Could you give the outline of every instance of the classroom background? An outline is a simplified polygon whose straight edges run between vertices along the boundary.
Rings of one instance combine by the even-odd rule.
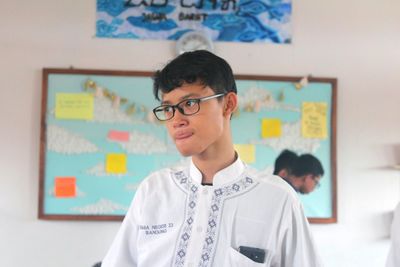
[[[292,28],[293,37],[292,44],[286,45],[215,42],[215,53],[229,61],[236,74],[292,76],[312,75],[318,77],[333,77],[338,79],[337,126],[337,170],[338,222],[334,224],[312,224],[311,228],[322,259],[327,267],[383,266],[389,249],[389,236],[392,213],[400,198],[400,171],[392,167],[400,162],[400,89],[400,51],[399,16],[400,2],[391,0],[373,1],[347,1],[339,0],[317,1],[293,1]],[[1,126],[0,139],[0,252],[0,266],[18,267],[23,266],[42,267],[91,266],[105,255],[119,227],[120,222],[64,221],[37,220],[38,209],[40,122],[42,71],[43,67],[152,71],[160,68],[175,55],[175,42],[169,41],[95,38],[96,1],[61,1],[39,0],[34,2],[2,1],[0,9],[0,82],[1,88],[0,117]]]

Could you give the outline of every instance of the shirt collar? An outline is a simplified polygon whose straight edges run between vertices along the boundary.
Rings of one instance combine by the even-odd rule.
[[[283,178],[283,180],[287,182],[296,192],[300,192],[299,191],[288,179]]]
[[[225,168],[219,171],[214,175],[213,182],[213,186],[220,186],[228,183],[238,179],[241,175],[245,169],[245,165],[239,157],[237,157],[237,159],[232,164]],[[200,171],[195,165],[191,159],[190,164],[190,177],[196,182],[200,184],[202,181],[202,175]]]

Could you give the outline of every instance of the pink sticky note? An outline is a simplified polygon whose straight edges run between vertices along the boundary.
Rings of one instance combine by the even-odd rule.
[[[108,139],[115,141],[126,142],[130,141],[129,140],[129,132],[125,131],[122,131],[110,130],[108,134]]]

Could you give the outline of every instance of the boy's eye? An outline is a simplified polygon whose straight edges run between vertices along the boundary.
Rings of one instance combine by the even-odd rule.
[[[196,105],[197,103],[197,101],[193,99],[191,99],[184,102],[184,104],[185,107],[192,107]]]
[[[169,113],[173,112],[173,110],[172,106],[167,106],[163,107],[163,112],[165,113]]]

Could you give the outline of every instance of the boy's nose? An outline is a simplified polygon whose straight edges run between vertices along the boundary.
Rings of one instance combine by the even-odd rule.
[[[174,128],[178,128],[184,126],[186,126],[188,124],[187,117],[177,110],[175,113],[174,117],[171,119],[173,122],[173,126]]]

